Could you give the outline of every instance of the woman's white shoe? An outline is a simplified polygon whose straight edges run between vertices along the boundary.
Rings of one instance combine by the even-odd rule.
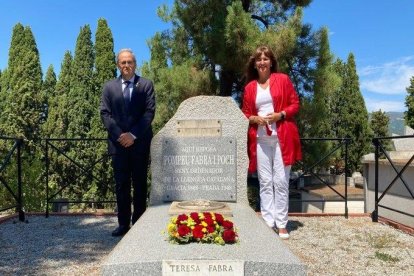
[[[289,239],[289,234],[287,233],[280,233],[278,234],[281,239]]]

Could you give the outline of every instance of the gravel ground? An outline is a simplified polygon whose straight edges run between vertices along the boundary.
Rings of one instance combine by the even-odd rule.
[[[288,226],[292,237],[284,242],[308,267],[308,275],[414,275],[414,236],[409,235],[383,224],[371,222],[370,218],[316,217],[291,217]],[[29,223],[23,223],[9,220],[0,224],[0,275],[100,275],[100,265],[107,255],[121,239],[111,237],[110,233],[116,226],[116,217],[110,216],[52,216],[48,218],[41,216],[27,216]]]

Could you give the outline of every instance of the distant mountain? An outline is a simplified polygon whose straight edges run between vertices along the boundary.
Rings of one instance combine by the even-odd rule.
[[[390,119],[389,124],[389,133],[391,137],[392,135],[393,134],[400,135],[404,135],[405,124],[404,117],[404,112],[386,112],[386,114],[389,118]],[[369,113],[369,119],[371,119],[371,113]]]
[[[390,119],[389,126],[389,130],[390,134],[404,135],[405,124],[404,117],[404,112],[386,112],[386,113]]]

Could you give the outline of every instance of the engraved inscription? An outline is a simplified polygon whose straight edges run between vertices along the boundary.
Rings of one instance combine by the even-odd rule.
[[[172,138],[164,141],[162,161],[163,169],[163,187],[165,191],[164,201],[184,200],[188,200],[200,198],[222,201],[234,201],[236,193],[236,143],[234,138],[204,138]]]

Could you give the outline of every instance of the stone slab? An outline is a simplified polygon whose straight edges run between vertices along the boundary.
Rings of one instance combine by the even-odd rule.
[[[150,207],[118,244],[106,259],[101,269],[103,275],[162,275],[162,266],[163,260],[225,260],[244,261],[244,275],[248,276],[253,275],[269,276],[278,275],[306,275],[306,267],[284,244],[273,230],[268,227],[265,223],[250,207],[243,204],[229,203],[234,215],[232,219],[238,232],[240,241],[238,244],[231,244],[223,246],[212,244],[205,244],[193,243],[182,245],[170,244],[166,239],[166,234],[161,233],[165,229],[169,220],[168,210],[169,204],[158,205]]]
[[[220,137],[216,138],[206,137],[189,138],[179,137],[169,137],[163,139],[162,160],[163,199],[165,202],[179,200],[206,199],[220,201],[236,201],[236,162],[237,158],[236,153],[236,139],[231,137]]]

